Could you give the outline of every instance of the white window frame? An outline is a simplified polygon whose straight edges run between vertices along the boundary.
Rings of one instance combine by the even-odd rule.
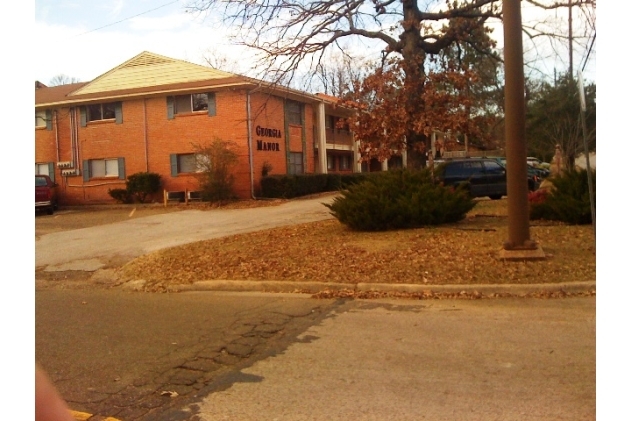
[[[90,168],[90,178],[118,178],[120,171],[119,166],[119,162],[118,158],[109,158],[105,159],[93,159],[89,160]]]
[[[174,114],[186,114],[200,112],[204,112],[208,113],[209,103],[209,98],[208,93],[194,93],[196,94],[179,95],[173,96],[174,111],[173,109]],[[195,99],[201,99],[205,97],[205,101],[202,101],[203,106],[195,106]],[[188,103],[188,108],[180,110],[178,109],[181,104]]]
[[[49,163],[36,163],[35,166],[35,175],[45,175],[50,176],[49,169]]]
[[[116,102],[110,102],[108,103],[103,103],[87,105],[86,108],[86,122],[100,121],[105,120],[116,120]],[[107,111],[111,113],[111,116],[106,118],[104,117],[106,109],[107,106]],[[98,108],[98,114],[94,111]]]

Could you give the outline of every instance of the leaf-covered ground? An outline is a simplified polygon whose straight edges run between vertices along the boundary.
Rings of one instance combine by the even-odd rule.
[[[498,254],[508,237],[507,203],[506,199],[498,201],[481,200],[462,222],[445,226],[387,232],[365,233],[351,231],[334,219],[205,241],[169,249],[143,256],[125,265],[120,271],[122,280],[145,279],[147,289],[159,290],[169,285],[190,283],[205,280],[250,280],[303,281],[357,283],[404,283],[434,285],[449,284],[508,284],[555,283],[579,281],[594,281],[596,277],[595,236],[591,225],[575,226],[549,222],[532,222],[530,229],[530,238],[540,243],[548,258],[542,261],[506,262],[498,260]]]

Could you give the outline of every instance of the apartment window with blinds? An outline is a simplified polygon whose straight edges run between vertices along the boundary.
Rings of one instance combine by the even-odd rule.
[[[107,158],[105,159],[92,159],[83,161],[83,177],[85,182],[95,178],[113,178],[124,179],[126,178],[125,171],[125,158]]]
[[[286,105],[288,123],[292,125],[302,125],[302,104],[298,102],[294,101],[287,101],[287,107]]]
[[[291,152],[289,158],[289,174],[293,175],[304,174],[303,161],[303,153]]]
[[[176,115],[196,114],[205,112],[209,116],[216,116],[216,97],[215,93],[194,93],[196,94],[191,94],[172,96],[167,96],[167,119],[174,119]]]
[[[80,107],[80,114],[81,126],[84,127],[90,122],[105,121],[115,121],[116,124],[122,124],[123,120],[122,107],[122,102],[112,102],[108,103],[93,104]]]
[[[201,172],[208,164],[207,158],[202,155],[191,153],[186,153],[182,154],[170,154],[171,168],[171,175],[175,177],[179,174],[189,174]]]
[[[343,156],[340,156],[339,164],[340,170],[349,170],[350,168],[350,156],[346,155],[341,155]]]

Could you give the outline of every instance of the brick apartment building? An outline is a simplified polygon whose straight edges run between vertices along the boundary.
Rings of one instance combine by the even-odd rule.
[[[270,174],[293,174],[362,171],[356,145],[349,130],[337,128],[336,120],[345,116],[343,107],[336,107],[336,98],[302,92],[148,52],[144,52],[89,82],[50,87],[35,82],[35,174],[49,174],[60,186],[60,203],[64,205],[113,202],[107,190],[125,187],[125,177],[138,172],[154,172],[161,175],[164,189],[171,192],[194,191],[199,189],[195,163],[195,145],[205,145],[217,138],[234,142],[238,147],[238,163],[235,167],[235,193],[243,199],[259,195],[263,167],[267,162],[272,168]],[[386,163],[379,168],[364,167],[371,170],[388,169]]]

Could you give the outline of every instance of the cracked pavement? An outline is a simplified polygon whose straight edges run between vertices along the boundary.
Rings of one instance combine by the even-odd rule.
[[[227,389],[235,382],[257,382],[259,378],[242,374],[240,370],[251,365],[257,360],[279,354],[305,329],[325,316],[335,305],[335,300],[313,300],[301,295],[242,293],[139,294],[115,290],[43,290],[36,294],[36,358],[47,372],[73,410],[126,420],[185,420],[190,415],[179,409],[213,392]]]

